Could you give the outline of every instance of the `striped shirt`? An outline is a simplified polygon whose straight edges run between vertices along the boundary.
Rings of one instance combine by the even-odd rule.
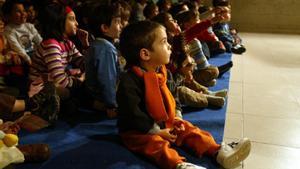
[[[74,44],[69,40],[60,41],[60,42],[54,39],[49,39],[43,41],[37,50],[35,54],[32,59],[32,65],[30,71],[30,78],[33,82],[31,83],[34,85],[40,84],[43,80],[43,79],[48,78],[48,81],[53,81],[56,86],[65,88],[68,87],[72,87],[77,79],[73,76],[67,74],[67,69],[70,65],[73,68],[80,68],[81,71],[84,72],[84,58],[81,54],[76,48]]]
[[[189,55],[195,59],[197,66],[196,68],[200,70],[205,69],[210,65],[203,51],[202,45],[200,41],[199,40],[195,38],[194,40],[190,41],[187,45],[187,52]]]

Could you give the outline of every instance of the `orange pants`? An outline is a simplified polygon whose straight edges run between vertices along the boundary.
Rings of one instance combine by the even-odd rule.
[[[133,131],[121,133],[121,137],[124,143],[128,149],[134,152],[139,153],[145,156],[156,163],[159,166],[164,169],[175,169],[177,165],[185,160],[185,158],[180,156],[175,149],[171,148],[169,141],[164,139],[158,135],[152,134],[145,134]],[[203,154],[212,155],[218,151],[220,147],[220,145],[216,143],[211,134],[198,128],[194,126],[190,123],[183,120],[183,123],[185,127],[185,131],[177,133],[177,138],[175,142],[176,146],[184,146],[191,149],[195,152],[198,157],[202,156]]]

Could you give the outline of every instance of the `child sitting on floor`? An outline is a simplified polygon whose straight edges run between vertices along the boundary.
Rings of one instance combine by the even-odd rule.
[[[230,34],[232,35],[233,39],[233,43],[232,52],[236,54],[241,54],[247,51],[246,50],[246,49],[242,42],[242,40],[238,34],[238,31],[234,28],[231,27],[230,30]]]
[[[4,3],[2,7],[3,14],[7,25],[5,26],[4,35],[7,40],[9,48],[17,53],[21,58],[18,72],[12,72],[7,76],[5,78],[5,83],[10,86],[16,87],[20,91],[20,95],[24,96],[28,90],[28,80],[29,68],[32,62],[32,57],[35,50],[42,40],[41,37],[36,29],[33,24],[27,22],[27,14],[24,8],[23,1],[21,0],[9,0]]]
[[[178,87],[177,93],[180,101],[186,105],[189,106],[201,108],[211,105],[219,107],[223,106],[225,102],[225,98],[227,94],[227,90],[216,91],[216,93],[210,91],[205,87],[201,85],[194,79],[193,75],[194,69],[192,68],[193,60],[188,54],[185,49],[182,36],[188,35],[189,39],[194,39],[196,36],[198,31],[200,32],[210,24],[210,20],[205,23],[199,23],[195,32],[191,37],[190,31],[185,32],[181,32],[180,28],[172,17],[169,13],[161,13],[153,19],[166,27],[168,39],[172,46],[172,54],[170,62],[167,66],[171,71],[174,75],[174,78]],[[216,81],[215,79],[218,75],[218,69],[215,67],[211,67],[211,70],[208,70],[205,76],[207,83],[212,82],[214,85]]]
[[[126,147],[133,152],[141,154],[148,158],[161,168],[166,169],[197,169],[204,168],[193,164],[185,162],[185,158],[179,155],[175,149],[171,148],[171,144],[178,146],[184,146],[195,151],[196,155],[200,157],[205,154],[217,159],[217,162],[225,168],[231,168],[237,165],[247,157],[250,152],[251,146],[250,140],[245,138],[237,143],[220,145],[216,143],[211,134],[198,128],[189,122],[181,119],[175,116],[176,103],[171,93],[166,84],[172,78],[167,76],[167,71],[164,65],[169,62],[171,53],[171,46],[168,42],[165,28],[160,24],[148,21],[144,21],[131,24],[124,29],[120,37],[120,47],[122,55],[126,58],[128,64],[130,65],[128,71],[121,78],[117,94],[118,108],[118,127],[121,138]]]
[[[209,39],[217,39],[217,37],[211,35],[206,29],[200,32],[195,32],[195,36],[197,37],[188,42],[189,41],[184,41],[184,45],[188,46],[187,47],[187,51],[195,60],[197,65],[194,74],[195,77],[200,84],[204,83],[210,80],[206,80],[206,78],[211,78],[210,74],[206,72],[216,72],[215,68],[216,69],[218,69],[218,75],[216,76],[212,76],[215,78],[220,77],[225,73],[230,70],[230,69],[233,65],[231,61],[223,65],[217,67],[209,64],[208,60],[203,51],[203,47],[200,41],[206,41]],[[179,26],[180,24],[182,30],[187,30],[191,28],[197,24],[201,22],[199,17],[199,13],[196,11],[187,11],[178,15],[178,17],[182,19],[179,20]]]
[[[86,87],[89,94],[94,103],[93,108],[101,111],[105,111],[109,117],[115,117],[116,115],[117,102],[116,101],[116,91],[119,73],[118,56],[118,52],[114,44],[117,38],[118,39],[121,32],[121,8],[117,5],[118,6],[110,5],[101,5],[96,7],[90,19],[91,28],[92,32],[96,39],[92,42],[85,60],[86,68]]]
[[[75,109],[71,110],[71,108],[75,108],[80,105],[79,101],[86,101],[82,99],[84,94],[83,89],[83,83],[85,76],[85,69],[84,58],[80,52],[76,49],[74,43],[68,38],[72,36],[77,35],[83,46],[85,48],[89,47],[88,32],[78,28],[78,24],[76,20],[76,16],[74,12],[70,7],[56,3],[52,3],[45,6],[39,14],[39,20],[41,28],[41,33],[44,39],[41,43],[34,56],[32,59],[32,63],[30,71],[31,87],[30,94],[32,95],[38,91],[36,88],[48,82],[52,82],[55,86],[58,94],[63,104],[62,108],[70,108],[61,112],[68,113],[72,113]]]

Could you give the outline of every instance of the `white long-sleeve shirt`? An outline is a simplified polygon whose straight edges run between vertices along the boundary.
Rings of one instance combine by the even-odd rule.
[[[32,53],[37,46],[39,45],[42,40],[41,36],[40,35],[32,23],[25,23],[20,25],[12,24],[8,24],[5,28],[4,32],[4,36],[6,37],[8,44],[11,49],[16,52],[28,63],[31,59],[28,53]]]

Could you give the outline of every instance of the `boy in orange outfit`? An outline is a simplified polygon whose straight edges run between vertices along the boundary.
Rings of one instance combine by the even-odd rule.
[[[126,147],[131,151],[142,154],[157,164],[160,168],[167,169],[199,169],[204,168],[193,164],[185,162],[185,158],[179,155],[175,149],[171,148],[171,144],[178,146],[184,146],[194,150],[196,155],[200,157],[205,154],[216,158],[218,163],[225,168],[230,168],[234,167],[247,157],[250,152],[251,144],[249,139],[245,138],[237,143],[220,145],[216,143],[211,134],[198,128],[187,121],[176,117],[176,112],[181,111],[171,93],[175,87],[172,84],[172,78],[166,69],[164,65],[169,62],[171,51],[171,47],[167,40],[167,36],[165,28],[160,24],[149,21],[142,21],[131,24],[124,29],[120,38],[120,49],[127,62],[128,71],[122,75],[117,93],[118,110],[118,126],[120,135]]]

